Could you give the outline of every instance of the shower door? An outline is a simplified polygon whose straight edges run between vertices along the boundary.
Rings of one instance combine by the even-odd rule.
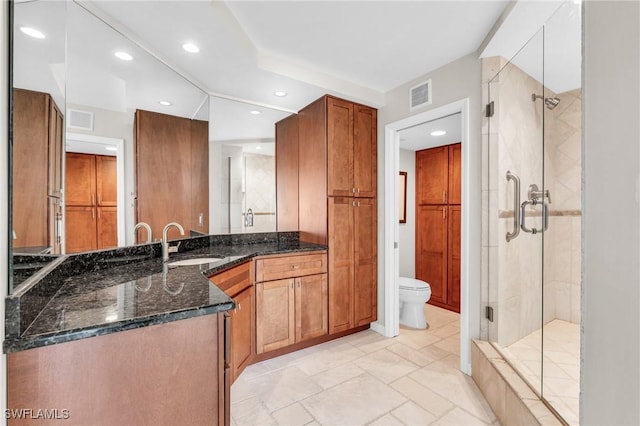
[[[580,342],[581,228],[581,25],[580,6],[569,0],[558,7],[544,25],[510,61],[497,57],[487,59],[486,67],[497,71],[488,83],[489,109],[487,130],[489,163],[487,180],[488,220],[488,303],[493,321],[487,321],[489,339],[505,358],[554,411],[569,424],[579,424]]]
[[[488,190],[489,224],[488,228],[489,278],[489,308],[487,313],[492,319],[488,324],[489,338],[520,374],[538,394],[542,394],[542,343],[544,247],[548,194],[545,187],[544,174],[546,94],[544,84],[544,29],[540,29],[510,61],[498,57],[489,59],[498,73],[488,83],[489,104],[488,108],[488,143],[489,163]]]

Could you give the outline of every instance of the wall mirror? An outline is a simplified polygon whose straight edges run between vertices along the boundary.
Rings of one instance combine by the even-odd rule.
[[[150,217],[143,205],[176,205],[166,210],[184,210],[176,220],[183,223],[187,233],[197,234],[275,231],[275,193],[274,124],[289,113],[212,96],[200,89],[142,47],[127,38],[75,2],[28,1],[13,3],[13,113],[12,194],[12,254],[60,254],[119,247],[145,242],[148,236],[143,230],[133,231],[137,222],[152,222],[166,219]],[[163,150],[154,145],[141,149],[145,135],[149,143],[156,144],[163,138],[172,151],[153,159],[149,154]],[[179,191],[162,185],[177,180],[187,185]],[[200,153],[187,141],[200,140]],[[153,241],[162,237],[156,225],[153,231]],[[145,181],[154,191],[145,193],[141,186]],[[198,180],[192,173],[197,168]]]

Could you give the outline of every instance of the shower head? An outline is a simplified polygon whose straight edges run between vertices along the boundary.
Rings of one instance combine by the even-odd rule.
[[[548,97],[544,98],[542,95],[532,94],[532,101],[534,101],[537,99],[544,99],[544,103],[546,107],[550,110],[552,110],[560,103],[560,99],[557,97]]]

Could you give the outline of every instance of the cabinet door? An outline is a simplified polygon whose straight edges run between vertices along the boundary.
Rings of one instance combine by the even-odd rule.
[[[329,197],[329,249],[328,253],[329,257],[329,333],[331,334],[349,329],[354,327],[353,302],[354,298],[353,289],[354,246],[353,229],[353,207],[354,199],[346,197]]]
[[[236,303],[236,309],[230,312],[231,320],[231,351],[232,365],[231,363],[233,382],[250,362],[255,352],[255,348],[254,344],[255,340],[255,304],[254,288],[252,285],[233,297]]]
[[[277,226],[278,232],[298,231],[298,141],[298,115],[293,115],[275,124],[276,138],[276,160]]]
[[[377,110],[364,106],[354,105],[354,134],[353,138],[354,152],[354,184],[356,197],[375,197],[377,185]]]
[[[377,316],[377,224],[376,199],[357,199],[354,211],[354,236],[355,240],[354,255],[355,274],[354,279],[354,299],[355,327],[374,322]]]
[[[117,206],[117,176],[116,157],[112,156],[95,155],[96,166],[96,183],[97,205],[102,206]]]
[[[327,103],[327,151],[328,155],[327,168],[327,176],[328,188],[327,195],[332,196],[352,196],[354,192],[355,188],[353,184],[354,180],[353,131],[353,104],[349,102],[329,97]]]
[[[97,249],[96,227],[96,213],[94,207],[78,206],[66,206],[66,219],[67,225],[65,235],[65,243],[66,253],[71,253],[95,250]]]
[[[295,343],[295,302],[294,279],[289,279],[265,282],[256,284],[256,338],[257,342],[256,351],[260,353],[271,351]]]
[[[45,184],[47,180],[47,115],[46,101],[48,94],[19,89],[13,89],[13,155],[12,159],[13,185],[13,229],[17,238],[13,241],[13,247],[47,247],[49,243],[47,215],[48,211],[47,188]]]
[[[437,204],[447,204],[448,178],[448,150],[447,146],[418,151],[416,153],[416,205]]]
[[[191,227],[189,228],[205,233],[209,234],[209,146],[208,135],[209,129],[207,121],[191,120],[191,198],[190,204],[191,212]]]
[[[325,335],[328,333],[328,299],[327,274],[318,274],[295,279],[295,296],[296,318],[296,342],[298,342]]]
[[[100,249],[116,248],[118,246],[117,225],[117,207],[101,207],[96,207],[97,213],[97,248]]]
[[[188,232],[191,227],[190,219],[191,211],[191,152],[190,148],[191,132],[191,124],[189,119],[159,113],[137,110],[135,119],[136,173],[137,198],[136,221],[145,221],[151,226],[153,235],[160,236],[165,225],[170,222],[179,222]],[[179,238],[179,233],[173,227],[169,232],[169,239]]]
[[[62,183],[62,158],[64,153],[63,144],[63,116],[62,114],[51,98],[49,98],[49,135],[48,140],[49,148],[48,171],[48,195],[52,197],[61,197]]]
[[[461,216],[461,206],[448,206],[448,273],[447,296],[447,303],[455,312],[460,312],[460,266]]]
[[[447,304],[447,206],[417,206],[416,213],[416,278],[425,281],[430,284],[432,294],[430,301],[437,305]]]
[[[449,157],[448,180],[448,204],[461,204],[461,144],[459,143],[449,146]]]
[[[90,154],[67,153],[65,167],[66,171],[65,190],[65,201],[67,206],[93,206],[96,204],[95,199],[95,190],[96,186],[95,181],[95,156]],[[75,223],[70,221],[67,216],[67,223]]]

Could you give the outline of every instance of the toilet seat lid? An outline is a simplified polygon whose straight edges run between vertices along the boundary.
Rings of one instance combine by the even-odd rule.
[[[399,277],[399,287],[403,289],[414,290],[423,290],[425,291],[430,289],[430,285],[426,282],[413,278],[403,277]]]

